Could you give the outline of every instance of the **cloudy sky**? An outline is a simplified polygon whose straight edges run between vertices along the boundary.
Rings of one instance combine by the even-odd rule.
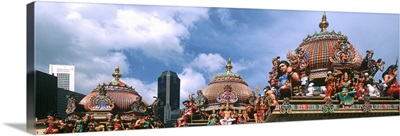
[[[308,34],[320,31],[319,25],[324,12],[307,11],[225,8],[175,7],[110,4],[55,3],[47,2],[36,2],[35,14],[36,40],[36,67],[39,71],[48,72],[49,64],[60,64],[75,65],[76,70],[75,91],[85,94],[89,93],[95,88],[97,84],[111,81],[114,70],[118,64],[123,75],[122,81],[133,87],[149,102],[153,101],[152,96],[157,96],[157,79],[163,71],[170,70],[175,71],[181,80],[181,101],[185,100],[189,94],[206,87],[214,75],[226,71],[225,66],[227,60],[231,57],[234,72],[242,76],[251,88],[268,85],[268,73],[272,66],[271,59],[277,55],[284,59],[288,50],[294,50]],[[351,13],[343,12],[326,12],[329,24],[328,31],[340,31],[348,36],[350,41],[364,57],[366,50],[375,50],[374,59],[382,58],[386,61],[387,65],[395,63],[395,59],[399,52],[399,14],[393,14]],[[381,73],[374,77],[379,78]]]

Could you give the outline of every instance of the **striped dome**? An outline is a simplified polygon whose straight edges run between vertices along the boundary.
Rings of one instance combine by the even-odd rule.
[[[320,24],[321,32],[316,32],[312,35],[307,35],[307,37],[303,39],[303,42],[299,45],[298,49],[301,49],[308,58],[308,64],[307,68],[311,71],[310,76],[311,79],[318,78],[322,78],[326,77],[326,73],[333,68],[352,68],[357,69],[361,66],[362,58],[361,54],[348,42],[346,46],[349,46],[350,63],[344,63],[334,62],[332,63],[331,59],[334,59],[337,52],[341,47],[341,41],[345,37],[347,43],[347,36],[341,34],[341,32],[336,33],[334,30],[330,31],[325,30],[329,25],[326,20],[326,16],[324,12],[323,20]]]

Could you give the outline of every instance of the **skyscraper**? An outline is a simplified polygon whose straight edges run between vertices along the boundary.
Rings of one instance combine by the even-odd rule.
[[[45,119],[50,112],[57,114],[58,116],[62,118],[66,118],[67,117],[67,113],[66,112],[68,100],[66,97],[73,94],[75,97],[75,101],[78,102],[82,99],[83,99],[85,95],[60,88],[57,87],[57,77],[54,76],[43,72],[39,71],[36,70],[35,75],[36,85],[35,89],[36,93],[35,98],[36,103],[35,107],[36,117],[38,119]],[[77,111],[84,111],[84,107],[79,105],[76,105]]]
[[[158,113],[160,118],[164,123],[171,119],[171,111],[179,109],[180,95],[180,80],[178,76],[175,72],[167,70],[169,71],[167,71],[162,72],[158,79],[158,98],[160,99],[160,103],[158,109]]]
[[[58,81],[57,87],[60,88],[67,90],[74,91],[75,83],[75,66],[71,65],[58,65],[50,64],[49,67],[49,74],[56,76]]]

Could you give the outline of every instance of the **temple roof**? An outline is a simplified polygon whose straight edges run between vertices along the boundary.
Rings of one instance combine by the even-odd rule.
[[[115,71],[112,75],[114,78],[114,80],[102,84],[98,84],[98,86],[89,94],[80,101],[79,104],[84,106],[86,110],[90,110],[89,109],[88,107],[92,97],[94,97],[100,94],[100,92],[104,90],[108,96],[109,95],[112,98],[115,104],[115,108],[112,110],[123,111],[127,111],[131,110],[131,104],[135,101],[137,97],[141,97],[139,93],[131,86],[129,86],[120,80],[121,76],[123,75],[119,73],[119,68],[118,65],[115,69]],[[142,99],[142,102],[148,107],[148,103]]]
[[[236,74],[231,71],[231,69],[234,67],[231,65],[231,61],[229,57],[226,67],[227,71],[226,72],[215,75],[213,79],[210,82],[210,84],[214,83],[223,82],[235,82],[245,84],[247,87],[247,84],[243,78],[239,75]]]
[[[349,41],[347,35],[341,33],[334,30],[330,31],[327,29],[329,25],[325,11],[322,18],[322,20],[319,25],[321,29],[319,32],[315,31],[313,35],[308,34],[303,40],[301,44],[296,48],[296,51],[303,51],[307,57],[308,65],[307,67],[311,72],[310,78],[322,78],[326,77],[326,72],[333,68],[346,68],[357,69],[361,66],[362,58],[361,54],[357,51],[355,47]],[[346,46],[346,51],[349,53],[347,54],[349,58],[346,62],[339,61],[339,54],[344,46]]]
[[[252,91],[249,87],[245,81],[241,76],[234,73],[232,71],[233,66],[232,66],[230,58],[229,58],[226,67],[225,65],[226,71],[226,72],[215,75],[208,86],[202,90],[202,91],[204,95],[207,99],[209,104],[216,103],[220,103],[216,100],[224,93],[226,85],[231,87],[231,91],[237,99],[237,103],[246,104],[249,98],[253,92]]]

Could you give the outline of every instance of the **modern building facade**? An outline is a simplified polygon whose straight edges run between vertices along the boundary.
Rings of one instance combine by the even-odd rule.
[[[179,109],[180,101],[180,79],[176,73],[170,70],[162,72],[158,79],[158,96],[156,96],[160,99],[160,103],[158,109],[158,114],[161,120],[165,123],[169,120],[171,119],[171,111]]]
[[[48,113],[54,113],[58,115],[58,116],[62,118],[66,118],[67,116],[66,112],[68,100],[66,96],[73,95],[75,96],[75,101],[78,102],[82,99],[83,99],[85,95],[60,88],[57,87],[57,77],[48,74],[40,71],[36,71],[36,79],[35,77],[36,83],[36,118],[38,119],[42,119],[47,118]],[[77,110],[79,110],[83,111],[83,107],[77,105]]]
[[[50,64],[49,67],[49,74],[56,76],[58,81],[57,86],[58,88],[62,88],[66,90],[74,91],[75,89],[75,66],[71,65],[60,65]]]
[[[48,113],[51,112],[55,113],[57,110],[57,77],[48,74],[43,72],[39,71],[36,70],[35,74],[36,74],[35,78],[36,82],[36,98],[35,96],[36,106],[36,118],[38,119],[42,119],[46,118]]]

